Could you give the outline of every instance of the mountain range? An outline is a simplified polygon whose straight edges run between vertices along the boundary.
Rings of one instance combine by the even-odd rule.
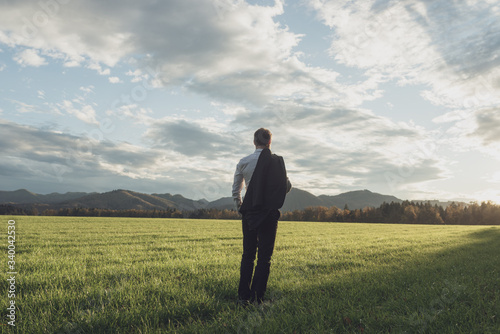
[[[213,201],[188,199],[178,194],[173,195],[168,193],[162,194],[147,194],[122,189],[101,193],[69,192],[64,194],[54,193],[44,195],[31,192],[25,189],[14,191],[0,191],[0,204],[7,204],[24,208],[34,207],[41,211],[48,209],[59,209],[80,207],[87,208],[97,208],[115,210],[135,209],[140,210],[162,210],[177,209],[183,211],[187,211],[199,209],[234,209],[232,197],[224,197]],[[402,200],[394,196],[378,194],[365,189],[342,193],[334,196],[326,195],[316,196],[306,191],[294,187],[287,195],[282,211],[302,210],[307,207],[316,206],[330,207],[335,206],[342,209],[346,206],[350,209],[360,209],[366,207],[378,207],[383,203],[402,202]],[[448,202],[431,201],[432,205],[436,204],[446,206],[450,203]]]
[[[224,197],[214,201],[188,199],[179,194],[173,195],[168,193],[162,194],[146,194],[123,189],[102,193],[69,192],[64,194],[54,193],[44,195],[31,192],[25,189],[13,191],[0,191],[0,204],[6,204],[23,207],[35,207],[42,210],[47,209],[56,209],[80,207],[89,208],[98,208],[116,210],[134,209],[143,210],[158,210],[177,209],[183,211],[202,209],[232,209],[234,204],[231,197]],[[384,202],[400,202],[403,201],[393,196],[383,195],[366,190],[352,191],[333,196],[322,195],[316,196],[304,190],[293,188],[287,196],[282,211],[301,210],[310,206],[336,206],[343,209],[346,205],[351,209],[363,208],[368,206],[377,207]]]

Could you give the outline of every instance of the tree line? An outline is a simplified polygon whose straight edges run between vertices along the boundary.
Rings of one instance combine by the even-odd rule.
[[[352,222],[383,223],[420,224],[447,224],[470,225],[500,225],[500,206],[490,202],[463,204],[453,203],[445,208],[425,202],[418,202],[404,201],[398,202],[384,203],[377,208],[372,207],[350,210],[347,206],[342,209],[335,207],[309,207],[302,210],[296,210],[282,213],[280,219],[287,221]],[[61,216],[110,217],[177,218],[202,219],[242,219],[236,210],[202,209],[187,211],[181,211],[177,209],[161,210],[139,210],[135,209],[125,210],[117,210],[75,207],[76,208],[46,209],[40,212],[36,207],[30,208],[22,208],[10,205],[0,205],[0,215],[28,215]]]
[[[303,210],[296,210],[289,212],[282,213],[281,220],[297,221],[348,222],[385,223],[418,224],[483,225],[500,225],[500,206],[489,202],[462,204],[452,203],[445,208],[437,205],[432,205],[428,202],[419,202],[403,201],[402,203],[396,202],[384,203],[377,208],[369,207],[361,209],[349,210],[349,208],[340,209],[336,207],[309,207]]]
[[[177,209],[159,210],[146,210],[134,209],[120,210],[97,208],[89,208],[77,207],[71,208],[49,209],[40,210],[36,207],[24,208],[11,205],[0,205],[0,215],[19,215],[38,216],[70,216],[93,217],[131,217],[154,218],[179,218],[202,219],[240,219],[239,215],[235,210],[203,209],[185,211],[181,211]]]

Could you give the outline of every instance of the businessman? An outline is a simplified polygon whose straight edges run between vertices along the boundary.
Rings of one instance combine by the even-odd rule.
[[[251,154],[241,159],[237,165],[234,177],[232,192],[236,207],[242,215],[243,243],[243,252],[240,271],[240,279],[238,291],[238,300],[243,306],[255,302],[262,304],[270,271],[271,258],[273,253],[278,221],[280,214],[279,210],[283,205],[286,194],[291,190],[291,184],[287,176],[285,165],[282,157],[271,153],[270,149],[272,134],[268,129],[260,128],[254,134],[254,143],[256,150]],[[240,196],[244,183],[246,187],[246,191],[243,201]],[[258,248],[257,264],[254,271],[254,264]]]

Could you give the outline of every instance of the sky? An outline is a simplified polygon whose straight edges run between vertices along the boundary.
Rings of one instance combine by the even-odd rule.
[[[0,2],[0,190],[26,189],[41,194],[73,191],[98,192],[125,189],[141,192],[181,194],[187,198],[213,200],[230,195],[235,167],[239,159],[253,152],[253,132],[263,126],[273,133],[272,152],[283,156],[292,185],[317,195],[331,195],[362,189],[412,200],[500,201],[500,3],[496,0],[430,0],[426,1],[354,0],[253,1],[227,0],[36,0],[5,0]]]

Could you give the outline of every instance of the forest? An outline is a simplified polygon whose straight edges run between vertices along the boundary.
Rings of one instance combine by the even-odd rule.
[[[377,208],[369,207],[351,210],[347,206],[342,209],[335,207],[309,207],[302,210],[297,210],[286,212],[282,212],[280,220],[289,221],[347,222],[414,224],[439,224],[462,225],[500,225],[500,205],[489,202],[462,204],[453,203],[445,208],[437,205],[432,205],[427,202],[420,202],[404,201],[400,203],[396,202],[384,203]],[[214,219],[242,219],[237,210],[202,209],[187,211],[180,211],[176,209],[164,210],[117,210],[75,207],[76,208],[48,209],[39,212],[38,208],[22,208],[10,205],[0,205],[0,215],[7,215],[71,216],[106,217],[132,217],[165,218]]]

